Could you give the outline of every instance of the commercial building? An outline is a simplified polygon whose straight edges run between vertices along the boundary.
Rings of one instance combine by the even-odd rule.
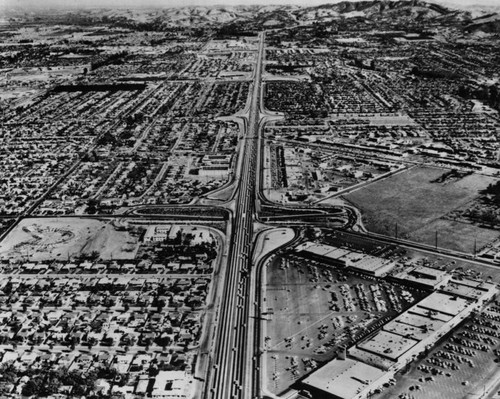
[[[336,359],[312,374],[304,380],[305,386],[313,392],[320,392],[325,397],[335,399],[360,399],[365,397],[391,378],[403,367],[414,360],[418,355],[432,347],[442,337],[449,332],[473,312],[481,308],[483,304],[491,300],[498,291],[495,285],[487,282],[471,280],[454,280],[450,276],[423,270],[419,272],[426,278],[436,276],[436,280],[449,282],[441,291],[434,292],[386,324],[379,330],[347,350],[348,356],[347,360]],[[409,275],[412,282],[415,275]]]
[[[357,345],[357,348],[362,349],[362,350],[390,360],[396,362],[406,353],[415,346],[418,342],[417,340],[382,330],[380,330],[369,339],[363,341]]]
[[[402,281],[408,284],[409,283],[417,287],[436,289],[445,286],[451,278],[451,275],[444,271],[437,269],[424,266],[416,266],[405,270],[393,276],[392,279]]]
[[[161,399],[178,399],[191,397],[192,391],[192,378],[185,371],[160,371],[156,377],[154,385],[151,394],[152,398]]]
[[[206,155],[202,158],[201,165],[199,171],[199,176],[210,176],[212,177],[217,176],[221,176],[226,177],[230,170],[232,157],[231,155],[217,155],[209,154],[211,155]]]
[[[465,279],[460,280],[452,279],[442,290],[442,291],[462,298],[466,298],[475,300],[479,300],[486,294],[491,291],[494,284],[482,281],[473,280]]]
[[[393,261],[382,258],[376,257],[359,252],[333,246],[322,244],[318,244],[311,242],[307,242],[297,247],[296,250],[301,256],[308,257],[335,266],[349,268],[354,271],[359,272],[373,276],[380,276],[386,274],[394,268],[395,264]]]
[[[384,371],[377,368],[352,359],[335,359],[306,378],[304,382],[313,393],[324,396],[325,394],[334,399],[355,399],[366,397],[371,388],[374,384],[379,385],[387,381],[388,377]]]
[[[169,236],[171,228],[171,226],[149,226],[144,236],[144,242],[160,242],[166,240]]]

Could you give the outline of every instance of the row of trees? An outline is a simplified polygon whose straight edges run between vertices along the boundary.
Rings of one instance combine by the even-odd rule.
[[[458,95],[464,98],[469,99],[476,99],[481,101],[485,103],[495,109],[500,110],[500,90],[497,85],[491,84],[493,85],[479,85],[481,86],[461,85],[458,89]]]
[[[45,397],[59,392],[60,388],[64,386],[71,387],[71,393],[67,397],[79,397],[83,396],[90,397],[95,390],[97,378],[103,378],[114,381],[119,375],[117,370],[108,366],[85,373],[76,370],[70,371],[64,367],[56,370],[52,370],[48,367],[39,370],[29,368],[25,370],[21,370],[16,367],[13,362],[7,362],[0,365],[0,371],[1,379],[5,384],[0,385],[0,395],[7,394],[8,385],[18,383],[19,379],[23,377],[29,377],[28,381],[23,385],[21,391],[22,395],[27,396]]]

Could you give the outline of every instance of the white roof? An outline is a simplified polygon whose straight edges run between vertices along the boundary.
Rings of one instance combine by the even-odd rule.
[[[454,316],[458,315],[461,312],[469,305],[469,301],[458,297],[437,292],[434,292],[417,304],[420,307],[426,309],[434,310],[443,313]]]
[[[382,330],[370,338],[358,344],[357,347],[367,351],[396,361],[405,353],[418,343],[418,341],[385,331]]]
[[[354,397],[384,375],[384,371],[374,367],[355,360],[349,359],[343,360],[335,359],[313,373],[303,381],[305,384],[335,396],[342,399],[349,399]]]

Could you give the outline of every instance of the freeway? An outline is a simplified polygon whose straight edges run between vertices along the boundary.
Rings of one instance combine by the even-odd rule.
[[[208,388],[205,392],[205,396],[216,399],[231,398],[246,398],[252,394],[245,388],[249,383],[251,370],[247,370],[246,366],[254,353],[248,348],[249,334],[247,327],[250,309],[250,281],[248,276],[253,238],[253,224],[255,219],[257,158],[260,124],[262,116],[260,112],[261,84],[262,69],[264,54],[265,33],[261,33],[257,60],[252,87],[250,108],[246,133],[241,155],[243,160],[237,191],[234,198],[235,204],[232,239],[230,245],[228,262],[223,291],[224,295],[221,299],[217,316],[217,322],[213,347],[211,370],[208,379]]]

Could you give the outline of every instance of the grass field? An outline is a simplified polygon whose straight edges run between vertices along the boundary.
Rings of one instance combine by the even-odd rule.
[[[409,238],[416,241],[432,245],[435,245],[435,238],[436,230],[438,233],[438,246],[441,247],[468,253],[473,253],[475,244],[477,250],[496,239],[500,234],[497,230],[481,228],[472,224],[442,219],[438,219],[418,230],[410,233]]]
[[[40,261],[49,260],[65,260],[71,256],[98,251],[100,259],[126,259],[133,258],[138,248],[138,242],[137,237],[131,237],[127,231],[117,230],[111,221],[81,218],[33,218],[31,219],[23,219],[3,241],[0,245],[0,259]]]
[[[398,227],[398,233],[400,237],[434,244],[434,233],[436,229],[442,230],[441,246],[453,249],[472,251],[474,238],[478,238],[478,247],[485,244],[499,235],[492,231],[471,225],[459,224],[441,219],[444,215],[476,198],[480,191],[496,180],[490,177],[474,174],[461,179],[442,183],[431,183],[442,175],[447,169],[432,167],[416,167],[369,185],[346,195],[346,199],[359,208],[363,215],[363,222],[368,230],[379,233],[394,236],[396,223]],[[463,240],[464,234],[471,239]]]

